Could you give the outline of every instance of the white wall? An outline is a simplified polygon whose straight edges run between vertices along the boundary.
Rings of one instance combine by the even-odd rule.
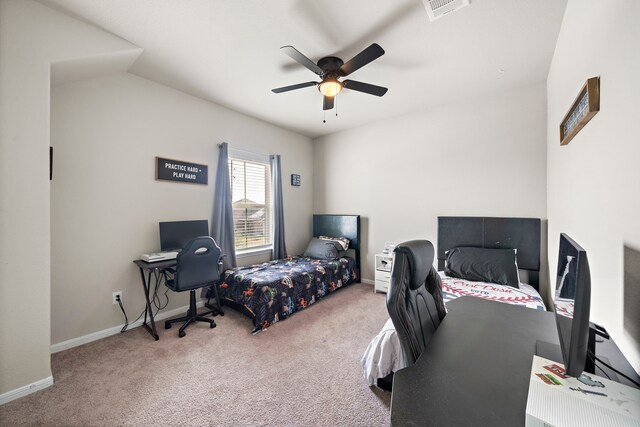
[[[112,305],[112,292],[122,289],[124,305],[130,319],[135,319],[144,307],[143,293],[138,270],[131,262],[143,253],[159,250],[158,221],[211,219],[219,143],[228,142],[230,147],[265,154],[281,154],[282,161],[287,247],[291,254],[303,251],[311,235],[312,193],[312,144],[310,139],[133,75],[122,73],[53,87],[51,117],[55,164],[51,195],[52,255],[52,343],[57,343],[122,324],[124,320],[118,306]],[[206,164],[209,168],[209,182],[207,186],[155,180],[155,156]],[[170,302],[167,310],[188,304],[188,293],[176,294],[169,292]],[[302,174],[302,187],[289,186],[290,173]],[[244,262],[269,260],[269,255],[238,260]]]
[[[545,143],[546,113],[545,85],[541,84],[398,117],[314,140],[314,212],[356,214],[363,215],[363,245],[362,252],[363,278],[373,280],[374,254],[381,251],[385,241],[399,242],[418,238],[429,239],[436,245],[437,215],[546,217],[546,150]]]
[[[640,369],[640,343],[632,339],[625,329],[623,313],[624,278],[623,249],[625,245],[640,251],[640,168],[638,164],[640,157],[640,87],[638,79],[640,75],[640,3],[636,0],[619,0],[604,2],[593,0],[578,1],[572,0],[568,3],[548,78],[548,177],[549,262],[552,267],[557,263],[557,248],[560,232],[566,232],[587,250],[590,264],[592,288],[591,320],[605,326],[637,370]],[[558,126],[586,79],[595,76],[601,76],[600,112],[589,122],[567,146],[560,147]]]
[[[50,240],[48,154],[49,148],[49,89],[50,67],[51,62],[128,50],[134,46],[112,35],[70,18],[29,0],[0,0],[0,344],[0,396],[5,399],[17,396],[13,392],[36,382],[50,383]]]

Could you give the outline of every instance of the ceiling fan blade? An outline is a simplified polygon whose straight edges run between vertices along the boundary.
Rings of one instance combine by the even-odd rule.
[[[382,17],[357,38],[349,40],[349,44],[343,47],[338,51],[333,53],[338,57],[342,58],[349,57],[349,54],[364,46],[372,40],[379,39],[383,39],[386,34],[395,29],[401,28],[404,23],[418,14],[424,11],[424,6],[422,2],[410,1],[403,4],[400,2],[392,2],[396,4],[391,12]],[[306,14],[309,25],[317,25],[322,12],[314,10],[315,15]],[[340,46],[344,40],[334,41],[326,38],[328,34],[322,39],[336,45]],[[330,25],[326,25],[325,28],[334,28],[335,24],[334,17],[330,14]],[[320,9],[322,5],[314,7],[314,9]],[[315,4],[321,2],[313,2]],[[306,1],[311,3],[311,0]]]
[[[334,108],[334,97],[323,96],[323,110],[329,110]]]
[[[344,88],[345,88],[365,93],[381,97],[389,90],[387,88],[357,81],[349,80],[344,80],[342,83]]]
[[[287,55],[316,74],[318,75],[322,75],[323,71],[320,67],[292,46],[284,46],[279,49]]]
[[[283,87],[272,89],[272,92],[276,93],[280,93],[289,91],[317,85],[318,83],[314,81],[310,81],[308,82],[302,83]]]
[[[386,53],[385,52],[382,47],[375,43],[373,43],[347,62],[340,67],[341,74],[344,76],[348,75],[378,58]]]

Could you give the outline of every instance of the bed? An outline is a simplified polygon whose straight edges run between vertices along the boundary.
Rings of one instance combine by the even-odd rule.
[[[343,256],[332,260],[300,256],[289,257],[255,265],[227,270],[224,274],[224,279],[219,286],[221,303],[239,311],[252,319],[253,323],[252,333],[257,333],[303,309],[315,303],[327,295],[349,284],[360,281],[360,215],[313,215],[313,237],[318,238],[322,236],[343,237],[349,240],[349,248]]]
[[[472,296],[525,307],[538,310],[546,310],[543,300],[539,293],[540,249],[540,220],[531,218],[460,217],[438,217],[438,241],[437,250],[438,268],[442,283],[443,298],[445,303],[462,296]],[[455,277],[448,277],[443,272],[448,251],[461,247],[466,247],[490,249],[516,249],[518,269],[527,273],[527,283],[518,279],[519,287],[515,287]],[[376,384],[379,379],[388,378],[394,372],[403,367],[402,349],[390,318],[377,336],[372,339],[361,360],[366,381],[370,385]]]

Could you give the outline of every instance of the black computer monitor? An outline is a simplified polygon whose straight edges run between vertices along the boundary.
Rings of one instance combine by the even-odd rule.
[[[586,251],[566,234],[561,233],[560,237],[556,289],[554,301],[556,321],[563,360],[567,374],[574,377],[579,377],[584,370],[593,373],[593,363],[586,363],[589,359],[589,350],[595,353],[595,348],[589,348],[590,344],[595,347],[595,343],[590,343],[589,334],[590,296],[591,292],[590,273]]]
[[[189,221],[183,221],[161,222],[159,224],[161,251],[179,251],[185,246],[187,242],[196,237],[203,236],[209,236],[208,220],[191,220]]]

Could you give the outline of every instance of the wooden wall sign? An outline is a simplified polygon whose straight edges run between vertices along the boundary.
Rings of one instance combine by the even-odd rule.
[[[164,180],[182,182],[201,184],[208,185],[208,166],[194,163],[156,157],[156,180]]]
[[[600,96],[599,89],[599,77],[594,77],[587,80],[560,124],[560,145],[567,145],[577,134],[591,119],[599,110],[599,102]]]

